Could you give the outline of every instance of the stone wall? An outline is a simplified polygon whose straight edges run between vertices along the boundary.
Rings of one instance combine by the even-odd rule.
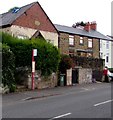
[[[79,84],[86,83],[92,83],[92,69],[86,68],[79,68],[78,82]]]
[[[68,34],[60,33],[60,40],[59,45],[60,53],[63,54],[67,54],[68,56],[69,52],[69,35]]]
[[[99,53],[100,55],[99,50],[100,52],[100,45],[99,47],[100,43],[99,44],[100,40],[96,39],[93,39],[93,54],[94,58],[99,58],[100,57]]]
[[[57,86],[57,74],[55,73],[51,73],[53,74],[47,77],[41,76],[40,77],[40,73],[36,72],[38,73],[35,73],[35,81],[34,79],[35,83],[34,81],[35,85],[35,89],[41,89],[48,88],[52,88],[56,86]],[[25,86],[29,88],[30,90],[31,88],[31,84],[32,82],[31,83],[31,79],[32,81],[31,76],[29,76],[26,82]]]
[[[91,48],[88,47],[88,37],[83,36],[82,35],[83,39],[83,44],[80,44],[80,38],[81,36],[79,35],[73,35],[74,37],[74,45],[71,45],[70,47],[69,42],[69,35],[70,35],[72,34],[64,33],[60,33],[59,38],[59,46],[61,54],[68,54],[66,55],[73,54],[75,56],[77,56],[78,55],[77,50],[82,50],[80,51],[84,50],[82,51],[88,51],[84,53],[92,53],[92,57],[95,58],[99,58],[100,57],[99,54],[99,39],[94,39],[93,37],[92,41],[93,39],[93,47]]]
[[[67,70],[67,75],[66,73],[67,77],[66,75],[67,78],[67,82],[66,85],[72,85],[72,68]]]

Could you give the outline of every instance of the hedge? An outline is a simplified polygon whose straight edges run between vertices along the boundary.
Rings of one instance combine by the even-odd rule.
[[[2,42],[10,46],[11,51],[14,53],[15,57],[15,63],[16,67],[23,67],[27,66],[31,67],[32,54],[32,50],[35,49],[37,49],[37,53],[38,53],[37,57],[35,57],[36,64],[36,68],[37,70],[41,70],[43,76],[44,75],[49,75],[53,72],[56,72],[57,71],[60,60],[60,55],[59,51],[56,47],[51,44],[47,42],[43,39],[37,39],[39,38],[32,40],[22,40],[5,33],[2,33]]]
[[[15,59],[14,55],[12,51],[10,51],[10,47],[4,44],[2,46],[2,82],[5,88],[5,86],[8,86],[9,90],[10,88],[10,92],[16,91],[15,90],[15,80],[14,76],[15,66]]]

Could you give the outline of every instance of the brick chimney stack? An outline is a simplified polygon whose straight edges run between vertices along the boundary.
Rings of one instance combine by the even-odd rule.
[[[91,27],[89,22],[85,24],[87,25],[84,26],[84,31],[85,29],[88,33],[90,31]]]
[[[96,22],[91,22],[91,24],[90,25],[92,30],[96,30],[97,29],[97,25]]]

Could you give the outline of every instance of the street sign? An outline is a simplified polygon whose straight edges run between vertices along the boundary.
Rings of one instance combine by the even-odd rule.
[[[35,72],[35,61],[32,61],[32,72]]]
[[[33,49],[33,56],[37,56],[37,49]]]

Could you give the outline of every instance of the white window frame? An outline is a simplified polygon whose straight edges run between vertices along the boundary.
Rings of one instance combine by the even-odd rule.
[[[75,46],[74,45],[74,36],[70,35],[69,36],[69,45]]]
[[[23,40],[29,38],[27,36],[21,35],[16,36],[19,38],[17,39],[22,39]]]
[[[93,46],[93,41],[90,37],[88,40],[88,48],[92,48]]]
[[[83,37],[80,37],[80,44],[84,44],[84,40]]]

